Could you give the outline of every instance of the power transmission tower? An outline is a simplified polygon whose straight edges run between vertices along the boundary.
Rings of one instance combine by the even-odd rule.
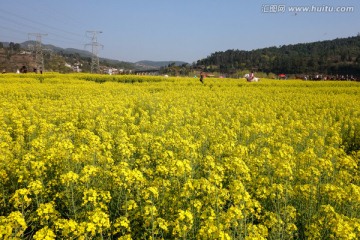
[[[103,32],[101,31],[87,31],[86,33],[88,37],[92,38],[92,42],[88,44],[85,44],[85,48],[87,46],[91,46],[92,48],[92,54],[91,69],[91,73],[99,73],[99,60],[98,55],[99,47],[103,48],[103,45],[97,42],[97,35]]]
[[[47,36],[47,34],[35,33],[29,33],[28,36],[29,40],[31,40],[31,37],[35,37],[35,44],[34,48],[35,56],[36,67],[37,71],[44,71],[44,61],[42,49],[42,38],[43,36]]]

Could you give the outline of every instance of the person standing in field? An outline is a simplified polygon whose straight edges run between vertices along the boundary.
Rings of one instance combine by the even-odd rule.
[[[204,81],[203,83],[204,73],[202,71],[200,74],[200,81],[203,85]]]

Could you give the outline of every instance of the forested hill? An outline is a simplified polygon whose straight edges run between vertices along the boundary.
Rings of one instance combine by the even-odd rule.
[[[216,52],[204,59],[197,61],[197,66],[205,67],[209,71],[217,71],[225,73],[234,73],[240,70],[254,70],[260,72],[272,73],[303,74],[329,74],[333,75],[338,74],[360,75],[360,34],[358,36],[318,42],[297,44],[293,45],[285,45],[277,47],[271,47],[249,51],[235,50],[228,50],[224,52]]]

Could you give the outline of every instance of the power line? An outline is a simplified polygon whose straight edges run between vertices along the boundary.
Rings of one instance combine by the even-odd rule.
[[[13,17],[14,15],[18,20],[19,18],[32,23],[35,24],[37,24],[47,28],[62,32],[67,34],[74,35],[80,37],[81,37],[81,35],[77,33],[71,32],[52,26],[46,24],[42,22],[35,21],[20,15],[10,12],[6,10],[0,9],[0,11],[1,11]]]
[[[57,39],[53,38],[47,38],[47,40],[50,40],[54,42],[57,42],[71,44],[82,45],[82,43],[79,43],[79,41],[69,39],[69,40],[60,40],[58,37]],[[0,25],[0,29],[8,30],[9,31],[15,33],[19,35],[23,35],[24,36],[28,35],[28,32],[18,30],[18,29],[11,28]],[[8,36],[7,38],[14,38],[9,36]],[[22,41],[26,41],[24,40],[20,40],[20,42]],[[62,38],[64,39],[68,39],[69,38]],[[55,35],[54,33],[55,36],[59,36],[60,35]],[[13,41],[14,41],[14,39],[10,40]],[[54,34],[50,34],[52,35]]]
[[[22,28],[24,27],[28,29],[33,29],[36,31],[38,31],[42,29],[42,28],[37,27],[37,26],[32,24],[30,25],[26,24],[23,22],[19,22],[15,20],[2,16],[0,16],[0,19],[2,19],[11,23],[11,24],[15,24],[19,26]],[[69,42],[70,41],[74,43],[79,41],[72,38],[65,37],[62,33],[62,35],[49,31],[47,31],[47,32],[56,37],[62,39],[64,39]],[[58,28],[51,27],[47,25],[43,24],[40,24],[45,26],[47,26],[46,27],[56,31],[57,29]],[[58,30],[59,31],[66,32],[64,33],[70,34],[73,36],[75,36],[75,35],[69,32],[62,30]],[[35,21],[28,20],[24,20],[26,21],[36,23]],[[81,36],[82,35],[76,34],[76,36]],[[21,17],[24,19],[27,19],[25,18]]]
[[[29,36],[29,40],[31,40],[31,37],[35,37],[36,40],[34,49],[35,55],[35,59],[37,71],[38,71],[42,72],[44,69],[44,62],[42,48],[42,38],[43,36],[47,36],[47,34],[35,33],[29,33],[28,36]]]
[[[2,28],[9,30],[13,32],[21,33],[23,31],[18,31],[24,28],[28,29],[28,31],[24,33],[26,36],[30,29],[36,30],[33,32],[41,32],[44,27],[51,29],[52,31],[47,31],[47,33],[51,35],[56,37],[56,39],[50,38],[46,38],[49,40],[70,44],[74,44],[79,45],[77,44],[81,44],[85,41],[78,39],[74,39],[78,36],[84,36],[77,33],[73,33],[65,30],[50,26],[41,22],[38,22],[19,15],[18,14],[14,14],[8,11],[1,9],[0,8],[0,12],[11,15],[12,16],[0,16],[0,20],[4,20],[10,23],[5,25],[8,27],[3,27]],[[19,26],[15,28],[17,29],[12,28],[12,29],[8,26],[15,25]],[[58,34],[53,31],[60,32],[63,32],[59,34]],[[66,35],[72,35],[68,37]]]
[[[30,9],[35,12],[36,12],[37,15],[42,16],[46,18],[51,18],[49,19],[54,20],[59,23],[60,23],[61,26],[65,27],[65,25],[77,28],[85,28],[83,27],[87,25],[87,23],[82,21],[81,20],[77,15],[70,14],[69,11],[59,11],[59,9],[53,7],[55,6],[50,2],[44,2],[41,4],[36,5],[36,8],[34,8],[32,3],[29,2],[31,1],[23,1],[20,6],[16,6],[21,9]],[[78,33],[80,32],[76,30],[75,32],[71,33],[80,37],[83,35]]]
[[[0,26],[0,28],[5,29],[9,31],[15,32],[21,34],[26,34],[24,35],[28,34],[26,32],[11,28],[2,26]]]
[[[92,54],[91,69],[91,73],[99,73],[99,66],[98,49],[99,47],[103,48],[103,45],[97,42],[97,35],[103,32],[101,31],[86,31],[87,36],[89,36],[92,40],[92,42],[84,45],[87,46],[91,46],[92,48]]]

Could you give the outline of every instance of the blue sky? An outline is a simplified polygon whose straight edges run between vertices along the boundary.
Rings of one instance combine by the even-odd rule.
[[[0,41],[22,42],[28,40],[28,33],[44,33],[43,43],[56,45],[65,48],[72,48],[85,49],[85,44],[90,43],[91,39],[86,35],[86,31],[103,31],[98,36],[98,42],[105,47],[99,51],[99,56],[124,61],[136,62],[142,60],[167,61],[179,60],[191,63],[207,56],[217,51],[224,51],[230,49],[250,50],[266,47],[333,39],[358,35],[360,31],[360,1],[356,0],[301,0],[254,0],[250,1],[228,0],[94,0],[0,0]],[[291,12],[288,8],[293,6],[310,6],[319,7],[313,12]],[[350,6],[354,8],[352,12],[331,12],[322,11],[320,7],[331,7],[336,11],[336,7]],[[285,10],[280,10],[280,6],[285,6]]]

